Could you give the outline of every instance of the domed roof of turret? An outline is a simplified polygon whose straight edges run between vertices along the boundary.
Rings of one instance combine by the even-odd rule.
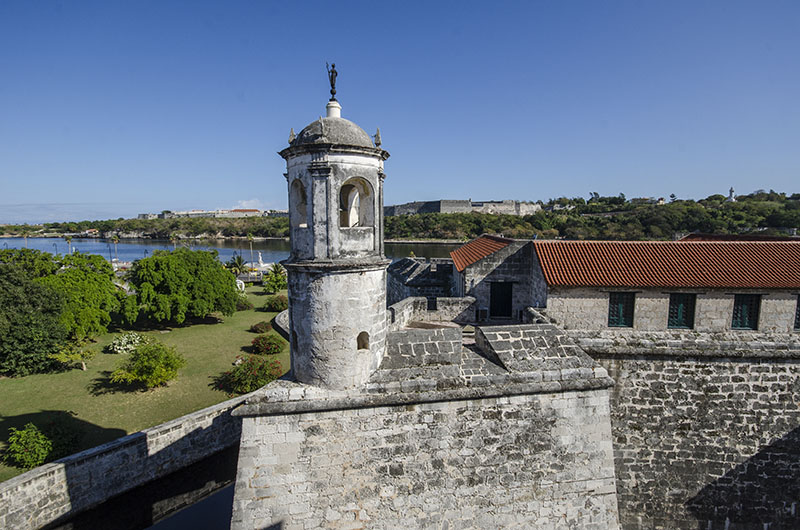
[[[314,144],[330,144],[345,145],[365,147],[375,147],[369,135],[360,127],[356,124],[346,119],[339,117],[324,117],[313,122],[304,128],[297,136],[290,145],[295,146]]]

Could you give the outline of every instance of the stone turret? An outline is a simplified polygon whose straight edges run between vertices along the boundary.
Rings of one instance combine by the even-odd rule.
[[[343,389],[361,386],[379,366],[385,351],[386,327],[386,268],[389,262],[383,255],[383,164],[390,154],[373,144],[371,137],[358,125],[341,117],[341,105],[332,98],[326,106],[326,116],[311,123],[292,139],[289,147],[279,153],[287,162],[291,248],[290,258],[284,263],[289,273],[290,322],[292,371],[297,381],[328,388]]]

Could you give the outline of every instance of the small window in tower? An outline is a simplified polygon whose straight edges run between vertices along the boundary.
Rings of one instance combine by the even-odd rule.
[[[365,331],[358,334],[357,339],[357,350],[369,349],[369,334]]]
[[[369,227],[373,226],[375,217],[371,184],[362,178],[356,177],[347,180],[342,186],[339,193],[339,204],[340,226],[345,228],[358,227]]]
[[[308,201],[305,187],[299,179],[295,179],[292,183],[290,189],[290,220],[292,228],[308,228]]]
[[[340,193],[340,226],[345,227],[350,227],[359,226],[359,216],[360,198],[358,190],[355,186],[347,184],[342,187]]]

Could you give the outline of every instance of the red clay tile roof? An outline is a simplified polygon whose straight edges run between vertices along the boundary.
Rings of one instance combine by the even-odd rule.
[[[615,287],[751,288],[800,289],[800,243],[796,242],[642,241],[533,241],[547,284],[553,286]]]
[[[449,252],[452,258],[457,271],[461,272],[468,266],[508,246],[513,240],[497,236],[484,234],[453,251]]]

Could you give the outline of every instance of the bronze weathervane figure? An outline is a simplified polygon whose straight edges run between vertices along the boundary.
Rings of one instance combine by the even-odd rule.
[[[326,61],[326,69],[328,73],[328,76],[331,87],[330,94],[331,92],[331,101],[336,101],[336,91],[335,87],[336,79],[338,74],[335,68],[335,62],[329,66]]]

